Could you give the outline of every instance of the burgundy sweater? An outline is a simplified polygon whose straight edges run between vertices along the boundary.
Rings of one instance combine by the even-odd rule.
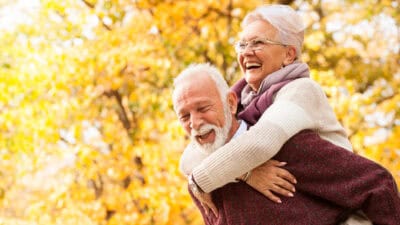
[[[243,182],[228,184],[212,192],[213,201],[218,209],[218,216],[206,215],[198,200],[193,198],[201,212],[206,225],[257,225],[274,224],[278,225],[287,224],[305,225],[322,224],[337,224],[345,220],[352,213],[361,209],[374,224],[387,224],[391,225],[400,224],[400,199],[394,179],[388,171],[374,162],[335,145],[321,138],[314,131],[306,130],[297,134],[287,141],[283,147],[273,159],[288,162],[285,168],[297,178],[296,192],[293,198],[282,197],[282,204],[272,202],[260,193]],[[239,113],[239,117],[252,125],[258,120],[262,113],[272,102],[271,98],[286,82],[276,89],[272,88],[273,92],[264,92],[262,102],[258,102],[257,98],[244,110]],[[232,89],[237,91],[242,89],[234,89],[244,83],[240,83]]]

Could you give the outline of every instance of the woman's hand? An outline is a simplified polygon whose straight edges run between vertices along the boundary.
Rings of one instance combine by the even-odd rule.
[[[204,209],[206,215],[209,215],[210,211],[217,217],[218,213],[218,210],[212,200],[211,194],[209,193],[196,193],[195,196],[199,201]]]
[[[203,207],[206,214],[209,215],[210,211],[217,217],[218,211],[214,203],[213,204],[211,193],[206,193],[202,191],[195,181],[192,174],[188,176],[188,181],[189,187],[193,195],[200,203],[202,207]]]
[[[281,162],[274,160],[269,160],[258,167],[252,170],[250,175],[247,180],[246,183],[261,193],[274,202],[278,203],[282,202],[280,198],[275,194],[278,194],[289,197],[293,197],[295,190],[295,186],[294,186],[297,182],[294,176],[289,172],[281,167],[287,164],[285,162]]]

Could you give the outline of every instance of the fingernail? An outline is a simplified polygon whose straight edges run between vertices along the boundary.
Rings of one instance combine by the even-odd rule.
[[[293,197],[295,196],[291,193],[289,193],[288,195],[289,197]]]
[[[294,189],[293,187],[292,192],[296,192],[295,187]]]
[[[281,162],[281,165],[286,165],[288,163],[286,162]]]
[[[282,203],[282,201],[280,200],[276,201],[279,203]]]
[[[295,184],[297,184],[297,180],[293,180]]]

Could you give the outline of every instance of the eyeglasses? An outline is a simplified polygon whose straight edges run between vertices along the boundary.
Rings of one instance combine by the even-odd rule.
[[[267,38],[255,38],[255,39],[248,41],[239,41],[236,43],[235,43],[234,47],[237,54],[240,54],[244,52],[248,46],[251,49],[249,50],[255,51],[262,50],[262,48],[266,45],[280,45],[285,47],[288,46],[284,44],[279,42],[273,41]]]

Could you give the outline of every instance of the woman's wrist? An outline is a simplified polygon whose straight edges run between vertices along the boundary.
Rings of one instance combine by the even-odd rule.
[[[251,171],[249,171],[247,172],[238,178],[236,178],[237,181],[241,181],[246,182],[249,178],[251,174]]]
[[[188,178],[188,180],[189,186],[192,192],[195,193],[204,193],[204,192],[201,188],[196,182],[193,176],[193,174],[190,174]]]

